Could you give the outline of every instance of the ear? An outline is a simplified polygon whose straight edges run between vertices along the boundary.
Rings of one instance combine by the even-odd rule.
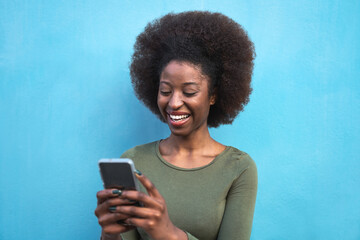
[[[216,101],[216,99],[215,95],[212,95],[210,98],[210,105],[214,105]]]
[[[217,90],[216,87],[213,91],[213,93],[210,97],[210,105],[214,105],[216,103],[217,95]]]

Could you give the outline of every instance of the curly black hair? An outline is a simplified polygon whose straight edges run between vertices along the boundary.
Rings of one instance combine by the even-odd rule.
[[[141,34],[137,37],[130,67],[130,73],[136,96],[155,114],[165,122],[157,106],[157,98],[160,75],[164,67],[172,60],[189,62],[200,67],[203,73],[210,78],[209,91],[209,96],[216,90],[216,103],[211,106],[208,118],[208,127],[217,127],[221,124],[231,124],[240,111],[243,111],[244,107],[249,101],[249,96],[252,91],[251,80],[255,55],[254,46],[244,29],[237,23],[228,17],[220,13],[213,13],[206,11],[190,11],[176,14],[172,13],[166,15],[149,23]]]

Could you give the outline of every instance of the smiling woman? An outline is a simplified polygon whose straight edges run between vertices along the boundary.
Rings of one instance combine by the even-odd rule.
[[[98,203],[95,213],[103,230],[102,239],[250,239],[257,188],[257,172],[255,163],[247,154],[233,147],[224,145],[213,139],[210,135],[208,127],[216,127],[222,124],[230,124],[247,103],[251,92],[250,86],[254,55],[253,45],[240,25],[222,14],[206,12],[185,12],[178,14],[169,14],[149,24],[137,39],[131,66],[132,81],[137,97],[155,114],[164,122],[168,124],[171,134],[165,139],[135,147],[125,152],[122,156],[133,160],[137,169],[138,180],[142,183],[141,191],[120,191],[110,188],[97,193]],[[132,202],[143,202],[143,207],[128,203]]]
[[[162,116],[167,122],[173,135],[194,136],[199,132],[207,132],[203,130],[207,128],[207,122],[210,106],[215,103],[215,95],[209,96],[208,91],[209,80],[203,74],[200,68],[188,62],[182,62],[173,60],[165,67],[161,74],[157,103]]]

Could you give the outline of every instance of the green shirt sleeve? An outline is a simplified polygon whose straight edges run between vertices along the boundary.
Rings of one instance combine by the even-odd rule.
[[[225,211],[221,225],[217,240],[230,240],[234,239],[239,240],[246,240],[250,239],[251,232],[257,191],[257,170],[256,166],[254,162],[249,155],[245,154],[243,158],[249,158],[243,160],[248,160],[248,167],[240,173],[239,177],[235,180],[229,192],[225,209]]]
[[[195,237],[189,233],[185,231],[185,232],[187,235],[188,240],[197,240],[199,239]]]
[[[141,239],[136,230],[131,230],[131,231],[121,234],[122,239],[125,240],[139,240]],[[185,231],[185,232],[187,235],[188,240],[199,240],[193,236],[189,233]]]
[[[122,239],[125,240],[137,240],[141,239],[136,229],[132,229],[134,230],[131,230],[127,232],[121,234]]]

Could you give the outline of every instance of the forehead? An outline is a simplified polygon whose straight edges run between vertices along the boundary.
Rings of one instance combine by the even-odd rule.
[[[200,66],[188,62],[173,60],[166,65],[161,73],[160,80],[160,82],[167,81],[183,83],[188,82],[188,83],[192,82],[195,84],[200,84],[203,82],[207,85],[207,81],[202,80],[208,80],[209,78],[205,75],[204,75]]]

